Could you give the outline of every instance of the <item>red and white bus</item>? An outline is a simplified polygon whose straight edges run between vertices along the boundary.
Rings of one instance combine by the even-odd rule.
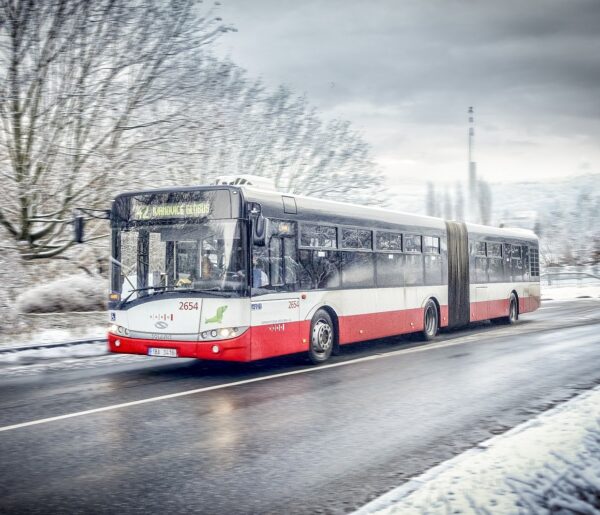
[[[515,322],[520,314],[536,310],[540,304],[538,239],[531,231],[487,227],[380,209],[259,190],[251,186],[219,185],[137,192],[118,195],[111,209],[112,242],[109,347],[112,352],[217,360],[248,361],[305,351],[314,363],[324,362],[344,344],[419,331],[426,340],[435,337],[440,327],[457,327],[481,320]]]

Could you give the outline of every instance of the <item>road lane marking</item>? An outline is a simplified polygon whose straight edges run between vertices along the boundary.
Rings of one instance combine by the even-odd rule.
[[[120,409],[145,404],[197,394],[285,377],[321,371],[401,355],[423,352],[471,343],[478,340],[480,336],[491,336],[492,331],[479,334],[471,334],[461,337],[436,343],[423,345],[394,351],[376,354],[355,359],[308,368],[237,381],[153,397],[122,403],[61,415],[0,427],[0,432],[8,431],[57,421]],[[514,331],[506,332],[502,330],[495,334],[500,337],[510,335]],[[519,331],[515,336],[539,331],[540,327],[535,331]],[[572,327],[564,327],[564,329],[572,329]]]

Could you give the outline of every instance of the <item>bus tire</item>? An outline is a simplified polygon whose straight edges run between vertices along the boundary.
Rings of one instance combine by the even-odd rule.
[[[437,335],[439,328],[439,319],[437,307],[435,302],[431,299],[429,299],[425,306],[424,311],[424,326],[423,330],[421,334],[423,340],[427,341],[431,341]]]
[[[335,327],[330,315],[327,311],[320,309],[315,314],[312,319],[311,324],[309,345],[308,358],[314,364],[319,364],[324,362],[331,356],[335,340]]]
[[[518,302],[516,297],[514,293],[510,295],[509,306],[509,312],[508,316],[504,318],[505,323],[510,325],[515,324],[518,320]]]

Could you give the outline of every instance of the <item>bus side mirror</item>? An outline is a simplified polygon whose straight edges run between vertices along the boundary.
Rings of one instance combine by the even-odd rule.
[[[267,226],[267,220],[261,215],[260,215],[252,220],[252,228],[253,244],[257,246],[265,246],[266,242]]]
[[[80,215],[76,215],[73,220],[74,232],[74,242],[80,244],[84,242],[84,226],[85,222],[84,217]]]
[[[261,206],[257,203],[251,203],[249,207],[250,207],[249,215],[251,223],[252,241],[255,246],[265,246],[267,230],[267,222],[261,211]]]

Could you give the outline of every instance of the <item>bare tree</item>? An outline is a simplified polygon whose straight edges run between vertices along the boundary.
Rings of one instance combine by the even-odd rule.
[[[0,0],[0,172],[4,180],[0,208],[0,224],[24,257],[31,259],[58,256],[70,246],[70,239],[64,235],[70,211],[74,205],[95,206],[103,196],[99,193],[121,181],[131,156],[162,141],[189,123],[186,114],[192,92],[197,90],[197,79],[202,67],[203,48],[224,32],[230,30],[212,10],[201,8],[201,0],[44,0]]]
[[[491,223],[492,201],[492,193],[491,188],[487,182],[483,180],[479,180],[477,184],[477,194],[479,213],[479,218],[477,221],[485,225],[489,225]]]
[[[203,87],[188,115],[192,129],[173,146],[170,151],[180,157],[171,160],[170,178],[176,182],[209,181],[216,176],[224,174],[250,174],[271,178],[279,191],[378,205],[382,200],[381,178],[371,157],[370,148],[361,135],[353,130],[349,122],[339,120],[323,121],[303,95],[295,95],[289,88],[280,87],[273,91],[268,89],[259,81],[248,78],[246,72],[232,63],[214,60],[204,70]]]
[[[448,220],[454,219],[453,218],[453,211],[451,198],[452,197],[447,186],[444,192],[444,218]]]
[[[436,199],[435,188],[433,182],[427,182],[426,206],[426,214],[429,216],[436,216]]]
[[[457,181],[455,188],[455,209],[454,207],[455,219],[458,221],[464,221],[464,198],[463,189],[461,183]]]

